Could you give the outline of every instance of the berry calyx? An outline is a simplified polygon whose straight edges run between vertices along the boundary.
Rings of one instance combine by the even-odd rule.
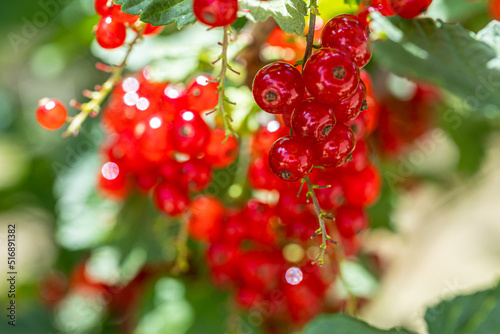
[[[96,33],[96,40],[100,46],[106,49],[112,49],[117,48],[123,45],[125,41],[126,37],[126,28],[124,24],[119,22],[112,16],[107,16],[102,18],[97,25],[95,35]]]
[[[372,55],[369,46],[369,35],[368,31],[362,23],[359,18],[353,15],[343,14],[345,15],[339,15],[331,19],[324,27],[322,35],[322,47],[335,48],[342,51],[353,59],[359,68],[364,67],[369,61]]]
[[[286,136],[277,140],[272,147],[269,154],[269,164],[272,170],[277,176],[286,181],[296,181],[305,177],[311,170],[313,166],[313,153],[307,143],[303,138],[296,136]]]
[[[229,25],[233,23],[237,18],[238,4],[238,0],[193,0],[193,10],[194,14],[199,21],[209,26],[214,27],[219,27]]]
[[[305,66],[303,74],[305,83],[308,91],[319,101],[326,104],[335,104],[350,97],[355,91],[358,86],[360,78],[359,69],[351,58],[339,50],[330,48],[322,48],[310,57]]]
[[[326,168],[333,168],[342,165],[355,148],[355,139],[353,133],[349,127],[342,123],[337,123],[326,139],[318,143],[315,143],[313,147],[315,157],[317,160],[317,164]]]
[[[390,4],[396,14],[403,18],[410,19],[416,17],[425,12],[432,2],[432,0],[390,0]]]
[[[45,98],[40,100],[35,115],[38,123],[42,127],[48,130],[56,130],[63,126],[66,121],[67,116],[67,112],[66,108],[59,100]]]
[[[303,99],[305,88],[302,76],[298,70],[290,64],[282,62],[276,62],[262,68],[257,74],[254,79],[252,89],[253,95],[256,102],[264,111],[274,114],[291,113],[297,105]]]
[[[320,141],[326,138],[335,125],[336,121],[333,115],[333,110],[328,106],[313,99],[308,99],[300,103],[296,108],[292,116],[291,124],[294,134],[301,136],[306,137],[315,141]]]

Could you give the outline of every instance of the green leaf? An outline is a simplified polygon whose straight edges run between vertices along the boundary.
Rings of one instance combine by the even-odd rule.
[[[500,326],[500,285],[492,289],[478,292],[470,295],[459,296],[450,300],[444,301],[426,311],[425,317],[428,327],[429,334],[484,334],[497,333]]]
[[[122,5],[122,11],[129,14],[136,15],[140,15],[141,21],[149,23],[156,26],[165,25],[176,22],[179,29],[188,24],[195,22],[195,18],[192,9],[192,0],[115,0],[116,3]]]
[[[299,34],[303,34],[305,29],[305,17],[307,14],[307,6],[304,0],[288,0],[272,1],[250,0],[240,0],[240,10],[242,10],[247,18],[255,22],[261,22],[265,21],[272,16],[282,30],[288,33],[295,32]]]
[[[352,318],[345,314],[330,314],[328,315],[321,315],[307,325],[302,334],[318,334],[331,333],[354,334],[410,334],[406,331],[397,329],[383,330],[375,328],[360,320]]]
[[[500,72],[499,67],[493,69],[494,62],[498,62],[499,56],[491,46],[475,38],[474,34],[458,24],[449,24],[429,19],[406,20],[398,18],[384,18],[376,13],[373,16],[376,23],[374,27],[376,32],[387,36],[387,39],[376,41],[373,46],[378,61],[385,67],[399,76],[430,82],[447,90],[461,99],[464,106],[472,111],[493,109],[497,110],[500,103],[500,94],[495,93],[500,86]],[[485,31],[479,34],[484,40],[494,32]]]

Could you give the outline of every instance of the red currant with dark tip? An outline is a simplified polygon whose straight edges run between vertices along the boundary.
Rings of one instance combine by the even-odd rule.
[[[112,49],[117,48],[123,45],[125,41],[126,37],[126,28],[124,24],[116,21],[113,16],[107,16],[102,18],[97,25],[96,32],[96,40],[100,46],[106,49]]]
[[[215,108],[218,102],[218,82],[213,82],[214,78],[210,76],[206,75],[198,75],[188,84],[187,93],[187,101],[190,109],[194,111],[201,112],[207,111],[211,110]]]
[[[173,130],[172,132],[174,145],[179,152],[185,153],[194,156],[201,154],[207,145],[210,139],[210,130],[204,121],[198,113],[188,110],[184,110],[177,114],[173,123]]]
[[[220,233],[221,224],[226,211],[224,206],[220,200],[215,197],[202,195],[195,198],[190,205],[190,214],[188,226],[188,231],[190,236],[195,239],[210,242],[216,241]]]
[[[366,128],[365,119],[363,114],[362,112],[359,116],[354,119],[346,123],[351,129],[355,136],[355,140],[360,140],[366,137]]]
[[[326,104],[334,104],[350,97],[355,91],[358,86],[360,78],[359,69],[351,58],[339,50],[330,48],[322,48],[310,57],[305,66],[303,74],[305,83],[308,91],[318,100]]]
[[[111,14],[116,22],[124,23],[125,24],[132,24],[136,22],[139,18],[139,15],[132,15],[125,13],[121,11],[122,6],[120,5],[114,5],[112,9],[112,13]]]
[[[233,23],[237,18],[238,4],[238,0],[193,0],[193,10],[194,14],[199,21],[209,26],[214,27],[219,27],[229,25]]]
[[[390,0],[390,4],[396,14],[403,18],[410,19],[416,17],[425,12],[432,2],[432,0]]]
[[[352,96],[332,106],[336,118],[338,122],[346,123],[354,119],[363,111],[368,110],[368,104],[366,99],[367,95],[366,87],[361,80],[356,90]]]
[[[361,171],[356,173],[348,173],[344,175],[342,179],[344,190],[344,195],[346,203],[354,206],[365,207],[372,205],[377,199],[380,193],[382,180],[379,172],[374,165],[370,165]]]
[[[36,111],[35,115],[38,123],[42,127],[48,130],[56,130],[63,126],[66,121],[67,117],[67,112],[66,108],[59,100],[53,99],[44,98],[39,101]]]
[[[298,136],[286,136],[277,140],[272,147],[269,154],[269,164],[272,170],[277,176],[286,181],[296,181],[305,177],[312,170],[314,158],[312,150],[307,141]]]
[[[354,236],[368,227],[368,218],[363,209],[359,207],[347,206],[341,206],[336,210],[335,215],[335,221],[337,229],[340,235],[344,237],[349,238]]]
[[[363,67],[368,63],[371,58],[372,54],[369,47],[369,35],[368,31],[359,18],[353,15],[343,14],[332,18],[324,27],[322,35],[322,47],[335,48],[342,51],[353,59],[359,68]]]
[[[233,164],[238,156],[238,141],[232,136],[226,137],[225,129],[214,129],[211,133],[209,142],[205,150],[205,154],[203,160],[205,161],[213,167],[219,169],[225,168]]]
[[[305,137],[315,141],[320,141],[326,138],[335,125],[336,121],[335,117],[333,115],[333,110],[328,106],[313,99],[308,99],[300,103],[296,108],[292,116],[291,125],[294,134]]]
[[[189,189],[193,191],[201,191],[205,189],[209,184],[212,178],[212,171],[209,165],[201,160],[197,159],[191,159],[181,164],[180,168],[181,182],[183,184],[188,185]]]
[[[175,216],[179,215],[183,213],[187,210],[189,203],[188,193],[186,189],[174,183],[166,182],[162,182],[155,187],[153,194],[154,203],[159,210],[169,216]]]
[[[290,64],[282,62],[276,62],[262,68],[254,78],[252,90],[254,98],[259,107],[265,111],[274,114],[291,113],[302,99],[304,94],[305,88],[302,76],[298,70]]]
[[[343,164],[355,148],[355,138],[353,133],[349,127],[342,123],[337,123],[325,140],[314,144],[313,148],[317,164],[326,168],[332,168],[337,167]]]
[[[96,13],[102,17],[106,16],[111,15],[112,11],[114,5],[112,0],[95,0],[94,2],[94,6]]]
[[[351,160],[345,163],[339,167],[342,172],[347,172],[360,171],[364,169],[369,163],[369,153],[368,144],[363,140],[356,140],[356,146],[354,150],[351,154]]]

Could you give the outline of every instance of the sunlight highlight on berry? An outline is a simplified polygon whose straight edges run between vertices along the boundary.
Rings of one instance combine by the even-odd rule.
[[[296,285],[300,283],[303,279],[303,274],[301,270],[299,268],[295,267],[292,267],[288,269],[285,275],[286,280],[289,284],[294,285]]]
[[[140,83],[139,82],[136,78],[130,77],[123,81],[122,86],[123,90],[128,93],[129,92],[136,92],[138,91],[140,87]]]
[[[277,131],[280,127],[280,123],[278,121],[274,120],[267,124],[267,128],[269,132],[273,133]]]
[[[162,120],[158,117],[154,117],[150,120],[149,124],[151,128],[155,129],[159,128],[162,124]]]
[[[119,174],[119,168],[117,164],[113,162],[108,162],[104,164],[101,170],[101,172],[104,178],[108,180],[112,180],[116,179]]]

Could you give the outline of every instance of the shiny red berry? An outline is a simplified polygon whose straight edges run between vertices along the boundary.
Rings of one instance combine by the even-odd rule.
[[[300,136],[316,141],[320,141],[326,138],[335,125],[336,121],[335,117],[333,115],[333,110],[327,105],[321,103],[313,99],[309,99],[301,102],[296,108],[292,116],[291,124],[294,134]]]
[[[187,185],[189,189],[196,192],[201,191],[207,188],[212,178],[212,171],[209,165],[205,162],[199,159],[192,159],[185,162],[180,165],[180,175],[181,183]]]
[[[198,75],[188,84],[187,89],[187,100],[190,110],[200,112],[209,111],[215,108],[218,102],[218,82],[211,82],[215,79],[213,77],[206,75]]]
[[[125,13],[121,10],[122,6],[120,5],[114,5],[112,9],[112,13],[111,14],[116,22],[118,22],[126,24],[132,24],[136,22],[139,18],[139,15],[132,15]]]
[[[162,182],[155,187],[153,194],[154,203],[159,210],[169,216],[176,216],[183,213],[187,210],[189,204],[189,200],[187,192],[184,188],[176,184],[167,182]]]
[[[95,0],[94,2],[94,6],[96,13],[102,17],[106,16],[111,15],[113,6],[113,1],[111,0]]]
[[[360,171],[364,169],[368,165],[370,160],[369,157],[369,151],[368,146],[366,142],[362,140],[356,140],[356,146],[354,150],[351,154],[351,160],[345,163],[339,167],[342,172],[347,172]]]
[[[297,136],[286,136],[277,140],[273,145],[269,153],[269,164],[272,170],[277,176],[286,181],[296,181],[305,177],[312,170],[314,158],[312,150],[308,142],[304,140],[304,138]]]
[[[334,114],[338,122],[346,123],[355,118],[363,111],[368,110],[368,104],[366,100],[367,92],[364,84],[361,80],[356,90],[351,97],[340,102],[332,106],[333,111],[334,109]]]
[[[145,27],[143,33],[144,36],[146,36],[150,37],[158,35],[164,30],[165,26],[154,26],[148,23],[145,23]]]
[[[305,91],[304,81],[299,71],[291,65],[283,62],[276,62],[262,68],[254,78],[252,90],[255,101],[264,111],[274,114],[291,113],[293,110],[302,99]]]
[[[238,141],[232,136],[226,137],[225,130],[223,129],[214,129],[211,133],[209,142],[205,150],[205,154],[203,160],[205,161],[213,167],[219,169],[225,168],[233,164],[238,156],[238,152],[239,146]]]
[[[342,51],[353,59],[359,68],[363,67],[369,62],[372,54],[369,45],[369,35],[368,31],[359,18],[353,15],[343,14],[332,18],[324,27],[322,35],[322,47],[335,48]]]
[[[345,174],[342,179],[344,191],[345,202],[353,206],[366,207],[372,205],[377,200],[380,193],[382,180],[379,171],[372,164],[359,172]]]
[[[158,113],[146,118],[142,121],[138,122],[134,129],[134,134],[137,141],[137,146],[142,155],[149,161],[158,162],[164,160],[173,153],[174,148],[170,139],[172,125],[163,115]]]
[[[366,214],[362,208],[350,206],[341,206],[336,210],[335,215],[335,220],[336,226],[338,231],[341,236],[349,238],[355,235],[364,230],[368,227],[368,218]]]
[[[210,131],[207,125],[198,113],[188,110],[183,110],[177,114],[173,123],[172,139],[175,146],[178,151],[192,156],[196,156],[202,154],[210,139]]]
[[[500,20],[500,1],[496,0],[489,0],[489,10],[490,14],[494,19],[499,20]]]
[[[190,206],[190,215],[188,223],[188,231],[191,237],[195,239],[210,242],[215,241],[219,235],[222,222],[226,210],[223,204],[218,198],[210,196],[203,196],[203,195],[195,198]]]
[[[416,17],[422,13],[425,12],[432,2],[432,0],[390,0],[390,4],[396,14],[403,18],[410,19]]]
[[[40,100],[37,107],[35,115],[38,123],[42,127],[48,130],[56,130],[63,126],[66,121],[67,116],[67,112],[66,108],[59,100],[45,98]]]
[[[219,27],[229,25],[233,23],[237,18],[238,4],[238,0],[193,0],[193,10],[194,14],[198,20],[207,25],[213,27]]]
[[[97,25],[96,32],[96,40],[100,46],[106,49],[112,49],[117,48],[123,45],[125,41],[126,37],[126,28],[124,24],[116,21],[113,16],[107,16],[102,18]]]
[[[342,165],[355,148],[355,140],[353,132],[349,128],[349,127],[342,123],[337,123],[325,140],[322,141],[313,145],[314,153],[316,160],[316,164],[317,164],[326,168],[333,168]]]
[[[359,69],[352,59],[342,52],[336,49],[326,48],[322,48],[311,56],[307,62],[303,74],[307,90],[318,100],[327,104],[334,104],[350,97],[355,91],[358,86],[360,78]]]

